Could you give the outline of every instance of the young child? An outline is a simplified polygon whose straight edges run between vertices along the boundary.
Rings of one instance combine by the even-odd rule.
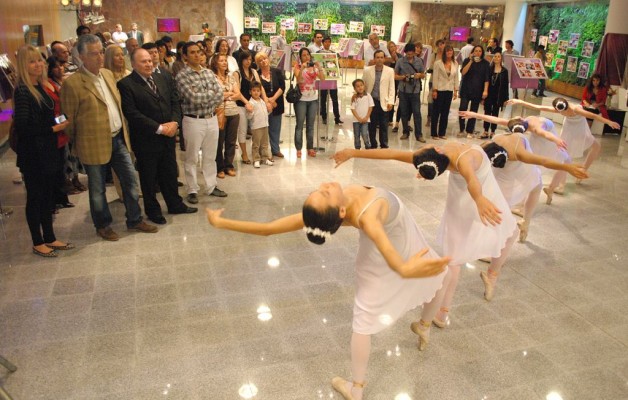
[[[261,162],[271,167],[273,164],[269,147],[268,117],[268,113],[266,105],[263,99],[261,99],[261,84],[256,81],[252,81],[250,88],[251,98],[249,102],[253,107],[253,111],[247,113],[247,117],[250,121],[251,125],[252,141],[252,155],[254,163],[254,168],[260,168]]]
[[[370,148],[370,142],[368,128],[370,120],[370,116],[374,106],[374,102],[370,94],[365,92],[365,85],[363,79],[357,79],[351,82],[356,93],[353,97],[351,105],[351,110],[354,116],[355,120],[353,123],[354,137],[354,145],[355,149],[361,149],[360,135],[362,138],[366,149]]]

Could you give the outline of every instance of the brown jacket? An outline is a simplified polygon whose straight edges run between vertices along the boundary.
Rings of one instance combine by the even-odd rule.
[[[79,71],[66,79],[61,87],[61,106],[70,123],[65,131],[69,136],[74,144],[74,151],[83,164],[98,165],[107,164],[110,160],[112,152],[112,139],[107,108],[107,104],[87,73],[82,68]],[[131,150],[127,124],[122,111],[120,95],[115,80],[111,71],[102,68],[100,71],[117,104],[123,125],[122,129],[129,153]]]

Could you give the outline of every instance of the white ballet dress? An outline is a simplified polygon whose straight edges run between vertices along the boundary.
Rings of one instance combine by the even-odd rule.
[[[592,134],[587,122],[586,118],[580,115],[576,115],[572,116],[565,116],[561,133],[561,137],[567,144],[567,152],[571,158],[579,158],[583,156],[585,151],[595,142],[595,138]],[[582,107],[580,104],[573,107]]]
[[[432,277],[406,279],[390,268],[374,242],[360,229],[359,234],[359,247],[355,263],[356,281],[355,299],[353,317],[353,331],[362,334],[375,334],[391,325],[408,311],[432,300],[436,293],[442,286],[446,271]],[[425,258],[441,258],[436,252],[430,248],[410,213],[394,193],[380,188],[371,188],[377,191],[374,198],[361,210],[360,217],[377,199],[383,199],[389,204],[389,216],[383,227],[391,243],[405,261],[425,247],[430,249]]]
[[[542,184],[541,171],[538,166],[521,162],[521,161],[509,159],[503,168],[497,168],[493,167],[493,173],[502,192],[508,204],[512,207],[524,201],[533,189]],[[515,147],[515,152],[522,141],[526,150],[531,152],[529,141],[525,136],[519,133],[509,133],[507,134],[499,134],[494,136],[515,135],[520,138]]]
[[[563,163],[569,159],[569,155],[564,149],[560,148],[554,143],[538,135],[531,133],[530,136],[529,143],[533,153],[540,156],[546,157],[558,162]],[[560,137],[556,132],[554,124],[551,120],[543,117],[538,117],[542,122],[542,129],[552,133],[555,137]],[[544,166],[541,170],[545,170]]]
[[[472,145],[472,147],[461,153],[456,162],[468,151],[479,151],[483,157],[482,165],[474,172],[482,188],[482,194],[496,206],[501,212],[501,223],[495,226],[483,224],[481,220],[475,203],[468,191],[467,183],[464,177],[458,173],[450,171],[445,211],[438,230],[437,240],[442,246],[442,255],[452,257],[450,265],[459,265],[482,258],[498,258],[508,239],[514,234],[517,227],[515,219],[510,212],[510,208],[493,174],[491,164],[483,149],[477,145]]]

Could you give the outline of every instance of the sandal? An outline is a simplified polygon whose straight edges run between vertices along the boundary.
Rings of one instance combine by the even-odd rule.
[[[46,243],[45,245],[50,248],[54,250],[70,250],[75,248],[75,246],[71,243],[67,243],[64,245],[56,245],[48,244]]]
[[[247,159],[247,160],[242,159],[242,163],[248,165],[252,164],[252,162],[251,161]]]
[[[58,256],[58,253],[53,249],[52,251],[45,253],[34,248],[32,250],[34,254],[46,258],[53,258]]]

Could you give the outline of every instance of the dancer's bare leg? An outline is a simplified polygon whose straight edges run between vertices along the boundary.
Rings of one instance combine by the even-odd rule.
[[[596,139],[591,146],[586,157],[584,164],[584,169],[587,170],[597,158],[598,158],[601,151],[601,145]],[[579,178],[576,182],[578,185],[581,181]]]
[[[560,184],[560,183],[565,181],[567,173],[564,171],[556,171],[551,182],[549,186],[545,188],[543,188],[543,192],[547,195],[546,204],[551,205],[554,191]]]
[[[419,341],[418,346],[420,351],[424,350],[429,342],[430,327],[440,307],[443,300],[452,275],[451,273],[451,269],[449,269],[443,280],[442,286],[436,293],[433,299],[428,303],[424,303],[420,320],[412,323],[411,326],[412,331],[419,336]]]
[[[542,185],[540,184],[531,191],[528,195],[524,204],[523,215],[523,219],[518,222],[519,230],[520,230],[519,239],[520,242],[525,242],[528,232],[529,225],[535,209],[537,204],[538,204],[540,193],[542,189]]]
[[[484,271],[480,274],[485,286],[485,291],[484,296],[487,301],[490,301],[493,297],[497,279],[515,241],[519,234],[518,229],[515,230],[515,231],[507,241],[498,258],[492,258],[491,263],[486,274]]]

